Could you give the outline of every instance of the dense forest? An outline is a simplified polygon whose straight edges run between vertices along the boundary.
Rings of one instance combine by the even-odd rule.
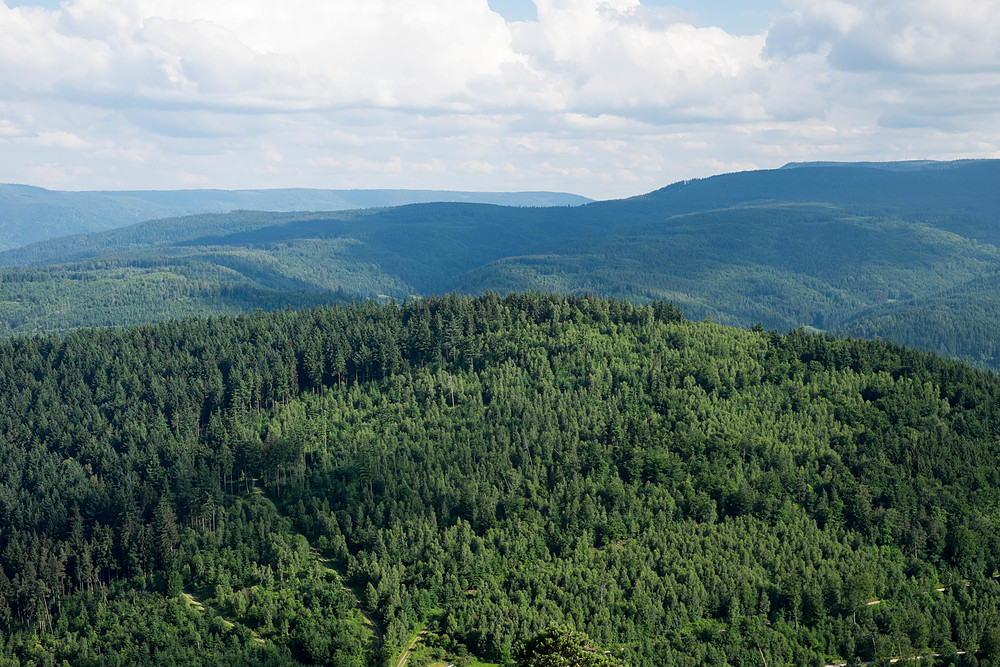
[[[921,664],[991,665],[1000,662],[1000,378],[955,361],[881,342],[686,321],[675,305],[524,293],[503,297],[493,293],[206,318],[10,339],[0,344],[0,664],[296,664],[381,665],[414,646],[410,664],[531,664],[544,651],[575,651],[590,665],[821,665],[940,655]]]
[[[999,160],[943,163],[891,163],[883,165],[797,165],[786,169],[738,173],[681,182],[639,197],[577,206],[519,207],[450,202],[320,213],[270,213],[247,211],[156,220],[94,234],[68,236],[0,252],[0,335],[64,333],[77,327],[149,323],[182,316],[219,315],[288,306],[296,308],[366,299],[404,299],[434,294],[536,291],[563,294],[591,294],[643,303],[667,300],[678,304],[689,318],[745,327],[758,323],[783,332],[804,327],[845,335],[883,338],[1000,371],[993,321],[1000,308],[995,284],[1000,273]]]
[[[932,296],[902,298],[865,311],[833,328],[835,334],[900,341],[906,341],[913,347],[936,350],[941,355],[963,359],[978,366],[1000,372],[1000,340],[997,336],[997,323],[1000,319],[1000,272],[979,277]]]

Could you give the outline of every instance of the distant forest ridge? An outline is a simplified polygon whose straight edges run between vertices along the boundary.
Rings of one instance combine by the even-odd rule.
[[[0,329],[0,335],[61,332],[82,326],[131,325],[179,317],[338,303],[360,299],[398,300],[454,292],[469,294],[524,292],[597,295],[643,303],[665,300],[676,303],[689,318],[745,327],[757,324],[781,331],[805,327],[842,335],[884,338],[1000,371],[1000,344],[995,325],[1000,313],[1000,160],[971,160],[952,162],[826,164],[730,174],[679,182],[638,197],[573,206],[515,207],[463,202],[426,203],[338,212],[264,212],[247,210],[149,221],[98,233],[64,236],[0,253]]]
[[[880,169],[890,171],[921,171],[957,168],[974,163],[981,163],[996,162],[996,160],[984,159],[964,159],[949,161],[927,160],[885,161],[880,162],[876,161],[845,162],[831,161],[792,162],[782,165],[781,169],[789,169],[813,167],[846,167]]]
[[[376,189],[320,189],[298,188],[237,190],[210,189],[123,191],[57,191],[25,185],[0,184],[0,250],[14,248],[30,243],[69,234],[108,230],[148,220],[203,213],[225,213],[238,210],[292,211],[343,210],[397,206],[416,203],[443,202],[483,203],[508,206],[574,206],[592,201],[586,197],[558,192],[474,192],[434,190]]]

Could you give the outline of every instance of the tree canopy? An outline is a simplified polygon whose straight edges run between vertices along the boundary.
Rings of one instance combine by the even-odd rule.
[[[1000,450],[1000,378],[967,365],[886,343],[686,321],[674,305],[526,293],[440,298],[196,319],[3,341],[0,347],[0,655],[7,662],[382,665],[420,633],[420,650],[457,663],[477,657],[500,664],[559,642],[626,665],[809,665],[943,654],[937,660],[971,665],[994,654],[1000,618]]]

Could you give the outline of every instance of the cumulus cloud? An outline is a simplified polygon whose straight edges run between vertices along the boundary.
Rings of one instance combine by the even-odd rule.
[[[39,145],[47,147],[55,147],[69,149],[81,149],[91,147],[90,143],[70,132],[58,131],[42,131],[35,139]]]
[[[652,118],[742,118],[759,112],[749,97],[762,69],[763,36],[738,37],[717,28],[698,28],[682,23],[663,23],[650,19],[650,13],[636,0],[537,0],[539,22],[517,24],[515,47],[530,56],[539,69],[562,82],[567,109],[591,113],[613,110],[627,115],[633,112]]]
[[[405,3],[289,0],[281,4],[263,0],[219,0],[209,3],[166,0],[70,0],[58,11],[0,6],[0,79],[6,88],[37,94],[69,92],[94,103],[204,107],[255,110],[307,110],[362,105],[392,108],[474,111],[484,107],[576,110],[698,107],[715,116],[745,113],[743,106],[719,103],[729,97],[717,94],[761,67],[762,36],[736,37],[716,28],[699,28],[663,20],[674,13],[652,12],[635,0],[537,0],[539,20],[508,25],[482,0],[415,0]]]
[[[0,4],[0,141],[5,151],[0,180],[23,181],[26,174],[50,179],[41,185],[63,185],[77,177],[76,187],[163,187],[202,182],[210,186],[427,187],[485,189],[565,189],[598,196],[633,194],[675,180],[743,167],[776,166],[785,160],[989,156],[998,152],[1000,25],[989,0],[784,0],[785,11],[761,34],[737,35],[717,27],[690,25],[681,9],[645,6],[640,0],[535,0],[537,19],[508,23],[483,0],[329,1],[299,0],[66,0],[55,10]]]
[[[787,73],[774,81],[801,81],[807,94],[803,111],[815,114],[815,104],[825,101],[828,105],[869,111],[875,126],[894,130],[928,128],[958,133],[974,125],[987,127],[1000,107],[1000,91],[996,76],[1000,71],[1000,23],[992,0],[954,0],[947,3],[923,0],[785,0],[791,12],[774,23],[767,37],[765,53],[775,71]],[[813,76],[787,76],[788,71],[813,72]]]
[[[960,73],[993,72],[1000,70],[1000,23],[993,0],[840,0],[785,0],[792,12],[776,22],[769,33],[767,44],[769,54],[786,57],[807,53],[825,52],[834,66],[851,71],[893,71],[919,73]]]
[[[168,0],[70,0],[58,11],[0,6],[0,59],[3,83],[35,94],[66,88],[84,97],[103,95],[145,104],[191,104],[254,108],[316,108],[362,104],[416,107],[439,104],[461,93],[478,77],[500,75],[504,66],[519,60],[510,48],[506,23],[481,0],[415,0],[405,3],[293,0],[277,3],[264,0],[215,0],[211,2],[180,2]]]

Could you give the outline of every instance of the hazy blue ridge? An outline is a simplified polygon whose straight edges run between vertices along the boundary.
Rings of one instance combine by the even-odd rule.
[[[80,326],[152,322],[172,317],[367,299],[402,299],[454,292],[472,294],[534,291],[564,294],[594,294],[642,303],[664,299],[678,304],[688,317],[747,327],[757,323],[783,331],[804,327],[863,337],[881,337],[1000,370],[1000,353],[994,324],[1000,311],[997,282],[1000,271],[1000,161],[962,161],[925,169],[884,169],[853,165],[819,166],[729,174],[680,182],[638,197],[567,207],[514,207],[480,203],[448,202],[324,212],[265,212],[245,210],[148,221],[116,229],[52,239],[0,253],[0,327],[5,334],[65,331]]]
[[[996,160],[974,159],[949,161],[925,160],[890,161],[883,162],[873,161],[845,162],[829,161],[790,162],[782,166],[781,169],[789,169],[819,167],[840,167],[880,169],[890,171],[906,172],[960,168],[971,163],[994,162]]]
[[[239,210],[296,211],[343,210],[445,201],[472,202],[524,207],[575,206],[592,201],[585,197],[565,193],[547,192],[473,192],[421,190],[331,190],[311,189],[235,190],[102,191],[84,192],[54,191],[31,186],[0,184],[0,249],[15,248],[33,242],[66,235],[114,229],[147,220],[203,213],[223,213]]]

